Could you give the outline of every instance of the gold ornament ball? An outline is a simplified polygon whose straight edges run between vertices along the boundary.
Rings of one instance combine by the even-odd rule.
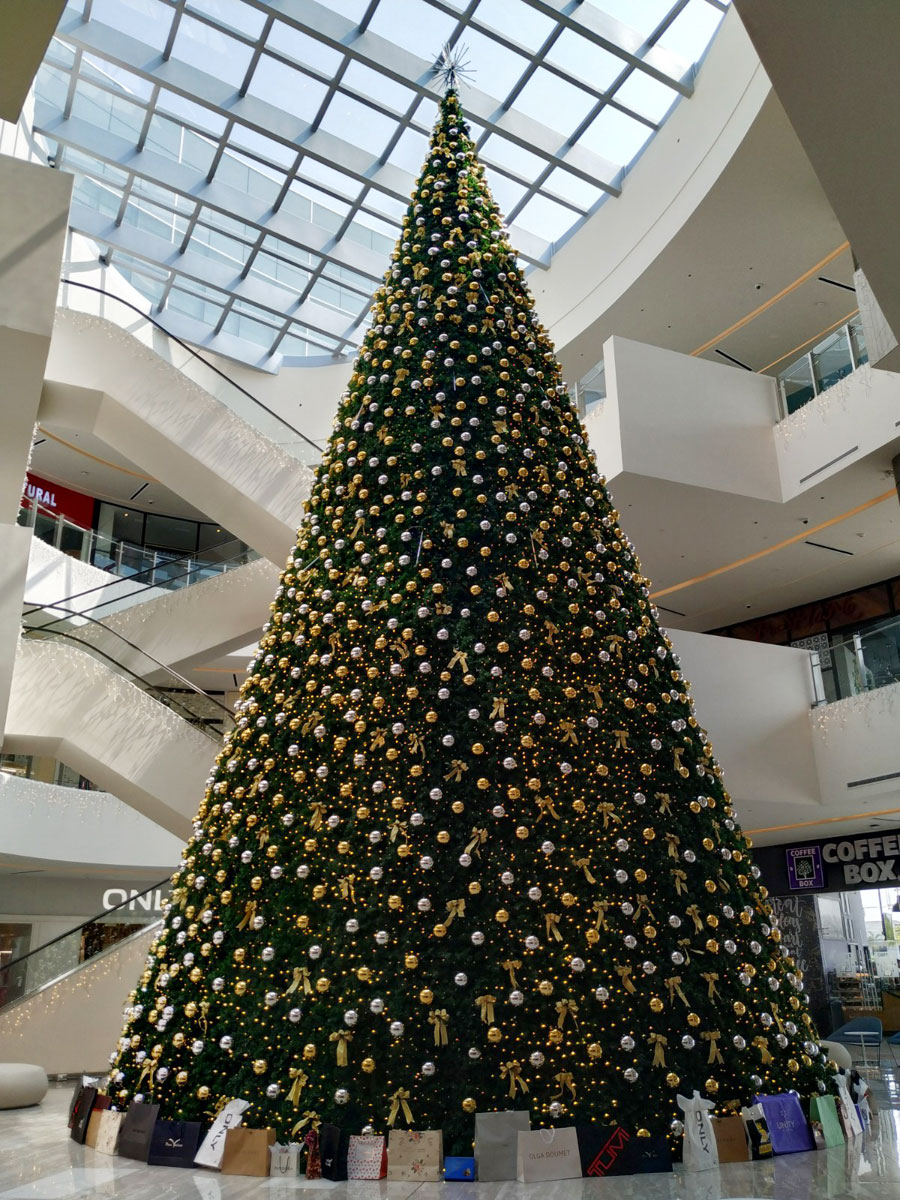
[[[495,914],[495,919],[498,923],[505,924],[509,919],[509,912],[501,907]]]
[[[189,973],[189,978],[192,982],[197,983],[202,979],[203,973],[201,968],[194,966]]]
[[[638,1128],[636,1136],[638,1137],[645,1138],[649,1138],[651,1135],[649,1130],[645,1128]]]
[[[658,1013],[662,1011],[664,1007],[663,1002],[659,997],[653,997],[650,1002],[651,1011]]]
[[[554,1028],[549,1031],[548,1038],[549,1042],[554,1045],[559,1044],[564,1040],[564,1035],[562,1030],[558,1028]]]
[[[707,951],[713,954],[718,953],[719,949],[719,943],[714,939],[709,939],[706,943],[706,947]]]
[[[516,830],[516,836],[521,840],[527,839],[529,835],[529,831],[527,827],[523,826],[519,826]]]
[[[221,901],[224,905],[228,905],[231,901],[233,897],[231,890],[226,890],[221,893]]]
[[[203,1085],[197,1089],[197,1098],[202,1101],[207,1100],[210,1094],[209,1086]]]
[[[258,1059],[253,1061],[252,1068],[254,1073],[258,1075],[264,1074],[268,1068],[267,1060],[263,1059]]]
[[[464,810],[464,805],[462,801],[457,800],[452,803],[451,807],[451,811],[456,815],[460,815]]]
[[[176,1084],[183,1086],[187,1083],[188,1079],[188,1072],[183,1070],[176,1073]]]
[[[430,1005],[433,1001],[434,997],[433,991],[429,988],[423,988],[420,992],[418,997],[420,1002],[426,1005]]]
[[[589,945],[595,945],[600,939],[600,935],[598,931],[592,928],[587,931],[585,935],[586,940]]]
[[[646,841],[650,841],[654,840],[656,836],[656,832],[654,827],[648,827],[643,828],[642,835]]]
[[[236,982],[234,991],[238,995],[244,995],[247,989],[247,985],[245,981],[241,980]]]
[[[314,900],[321,900],[327,895],[327,888],[323,885],[316,885],[312,891],[312,896]]]
[[[745,1015],[746,1011],[746,1005],[740,1001],[735,1001],[733,1007],[734,1011],[737,1016],[741,1016]]]
[[[564,892],[561,898],[563,905],[567,907],[573,906],[576,902],[576,898],[571,892]]]
[[[373,1073],[375,1069],[375,1059],[368,1057],[362,1061],[361,1066],[364,1073]]]
[[[417,955],[412,953],[406,953],[404,960],[404,964],[407,969],[415,969],[418,965],[419,960]]]
[[[364,966],[357,969],[357,977],[359,981],[365,983],[371,981],[372,975],[370,968]]]
[[[689,1012],[687,1016],[687,1021],[690,1026],[695,1027],[700,1024],[700,1019],[699,1015],[693,1012]]]
[[[316,990],[321,994],[327,992],[330,986],[330,980],[326,977],[320,977],[316,982]]]
[[[801,1061],[806,1068],[812,1065],[812,1060],[810,1056],[804,1053],[801,1057]]]
[[[634,873],[634,878],[638,883],[642,883],[646,882],[648,876],[646,871],[642,868],[638,868]]]
[[[173,1035],[172,1042],[175,1047],[180,1047],[184,1045],[185,1037],[182,1032],[178,1032]],[[132,1038],[132,1045],[134,1045],[134,1038]]]
[[[711,1096],[717,1093],[719,1089],[719,1084],[717,1080],[711,1077],[705,1081],[705,1089]]]
[[[800,1065],[796,1058],[792,1058],[788,1060],[788,1067],[791,1072],[795,1074],[799,1072]]]
[[[131,1038],[131,1046],[135,1048],[139,1047],[141,1039],[140,1034],[134,1034]],[[183,1035],[175,1034],[176,1037],[181,1036],[183,1042]]]
[[[159,1058],[163,1052],[163,1048],[162,1044],[158,1044],[154,1045],[151,1052],[151,1056],[154,1058]]]
[[[674,1088],[680,1085],[680,1076],[674,1072],[670,1072],[665,1076],[667,1085]]]
[[[714,914],[710,914],[706,919],[708,925],[712,928],[717,928],[719,924],[719,918]]]
[[[502,1039],[502,1032],[497,1026],[491,1026],[487,1033],[487,1040],[493,1044],[499,1043]]]
[[[701,810],[701,806],[696,800],[692,800],[689,805],[690,810],[694,813],[699,813]]]
[[[648,924],[643,929],[644,936],[649,940],[655,939],[657,935],[657,930],[655,926]]]
[[[548,980],[541,980],[538,985],[538,989],[541,995],[550,996],[553,992],[553,983]]]
[[[198,1010],[197,1005],[194,1001],[190,1001],[185,1006],[185,1016],[192,1019],[196,1014]]]
[[[603,1053],[601,1045],[598,1043],[592,1043],[588,1046],[587,1051],[588,1055],[591,1060],[596,1060],[601,1058]]]
[[[462,1102],[462,1107],[463,1111],[469,1114],[474,1113],[477,1107],[476,1099],[467,1096]]]
[[[315,1045],[311,1043],[307,1043],[304,1047],[302,1052],[304,1060],[311,1060],[315,1059],[317,1053],[317,1049]]]
[[[393,894],[388,897],[388,907],[392,910],[399,910],[402,906],[402,898],[398,895]]]

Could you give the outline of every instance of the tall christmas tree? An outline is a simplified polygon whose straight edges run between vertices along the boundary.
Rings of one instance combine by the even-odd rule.
[[[676,1095],[696,1088],[722,1103],[778,1090],[823,1091],[826,1073],[796,969],[784,949],[685,681],[649,598],[648,583],[598,473],[470,140],[454,89],[444,97],[429,150],[292,553],[179,870],[161,931],[130,1005],[110,1088],[116,1103],[152,1095],[165,1116],[199,1118],[233,1095],[251,1101],[245,1123],[274,1126],[283,1139],[313,1112],[353,1131],[392,1125],[443,1129],[448,1147],[470,1145],[474,1111],[527,1106],[538,1123],[590,1121],[666,1133],[677,1116]]]

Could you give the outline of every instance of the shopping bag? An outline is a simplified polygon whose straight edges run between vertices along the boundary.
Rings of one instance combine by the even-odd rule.
[[[824,1140],[826,1147],[842,1146],[845,1140],[837,1110],[835,1097],[831,1095],[813,1097],[810,1103],[810,1115],[811,1121],[817,1121],[821,1126]]]
[[[240,1126],[244,1112],[250,1107],[250,1102],[239,1098],[229,1100],[214,1119],[212,1126],[200,1146],[194,1160],[196,1165],[216,1168],[220,1167],[224,1150],[225,1137],[229,1129]]]
[[[386,1177],[387,1171],[387,1155],[385,1138],[381,1136],[359,1136],[351,1135],[348,1142],[347,1161],[347,1179],[352,1180],[378,1180]]]
[[[147,1164],[173,1167],[192,1168],[202,1134],[202,1125],[198,1122],[157,1120],[152,1136]]]
[[[625,1156],[626,1173],[635,1174],[672,1172],[672,1158],[670,1149],[665,1134],[648,1137],[636,1136],[629,1142]]]
[[[100,1153],[112,1155],[117,1153],[118,1143],[121,1126],[125,1113],[107,1109],[101,1111],[100,1116],[99,1129],[95,1149]]]
[[[221,1161],[221,1170],[223,1174],[268,1177],[270,1169],[270,1148],[275,1142],[275,1131],[271,1129],[253,1129],[233,1126],[226,1131],[224,1149]]]
[[[132,1102],[124,1116],[121,1126],[117,1153],[121,1156],[147,1163],[153,1132],[159,1112],[159,1104],[138,1103]]]
[[[750,1153],[744,1123],[739,1113],[713,1119],[713,1126],[718,1154],[719,1163],[743,1162],[750,1160]]]
[[[101,1116],[104,1110],[94,1107],[91,1112],[88,1122],[84,1140],[84,1145],[92,1149],[96,1148],[97,1139],[99,1134]]]
[[[601,1177],[628,1174],[632,1173],[627,1164],[627,1156],[632,1137],[628,1131],[618,1126],[578,1125],[576,1129],[578,1141],[582,1175],[586,1177]]]
[[[551,1181],[564,1179],[581,1178],[581,1167],[577,1134],[574,1127],[556,1128],[552,1127],[518,1132],[517,1140],[517,1180],[522,1183]]]
[[[476,1113],[474,1145],[478,1182],[512,1180],[516,1178],[517,1168],[517,1138],[519,1132],[531,1130],[530,1115],[527,1110]]]
[[[810,1120],[809,1124],[813,1139],[815,1150],[823,1150],[827,1148],[822,1125],[820,1121]]]
[[[389,1181],[439,1182],[443,1176],[443,1148],[441,1131],[394,1130],[390,1132],[388,1144],[387,1177]]]
[[[714,1102],[701,1097],[696,1089],[691,1098],[677,1095],[677,1105],[684,1112],[683,1163],[685,1171],[695,1172],[713,1168],[718,1165],[718,1154],[714,1132],[709,1113],[715,1107]]]
[[[68,1128],[71,1129],[73,1124],[75,1109],[82,1090],[87,1087],[92,1087],[96,1088],[99,1084],[99,1077],[95,1077],[87,1075],[81,1075],[73,1090],[69,1104],[68,1121]]]
[[[816,1146],[796,1093],[790,1092],[773,1095],[756,1095],[753,1101],[762,1105],[769,1130],[774,1154],[778,1155],[813,1150]]]
[[[741,1116],[744,1123],[752,1160],[767,1159],[773,1157],[773,1151],[770,1133],[762,1106],[758,1104],[741,1108]]]
[[[848,1141],[862,1133],[862,1125],[849,1091],[849,1078],[841,1072],[832,1076],[838,1089],[838,1095],[836,1099],[836,1106],[838,1114],[845,1136]]]
[[[342,1181],[347,1180],[347,1162],[349,1142],[349,1134],[335,1125],[323,1122],[318,1128],[319,1140],[319,1149],[322,1177],[327,1180]]]
[[[474,1181],[476,1177],[474,1157],[450,1156],[444,1159],[443,1177],[445,1181]]]
[[[322,1178],[321,1159],[318,1129],[309,1129],[304,1139],[304,1144],[307,1150],[305,1177],[309,1180],[317,1180]]]
[[[287,1177],[296,1178],[299,1174],[299,1169],[301,1146],[297,1143],[291,1143],[281,1144],[276,1142],[269,1147],[270,1161],[269,1175],[273,1177]]]
[[[97,1088],[92,1086],[82,1086],[73,1109],[70,1127],[70,1137],[78,1143],[83,1144],[86,1136],[91,1113],[98,1096]]]

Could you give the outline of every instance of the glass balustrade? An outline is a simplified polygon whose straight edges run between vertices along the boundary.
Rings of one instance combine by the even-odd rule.
[[[814,399],[868,361],[864,332],[859,318],[855,317],[830,333],[805,354],[780,372],[777,377],[782,399],[783,415],[788,416]]]
[[[86,529],[73,523],[62,515],[48,512],[41,506],[23,506],[19,508],[18,524],[33,528],[36,537],[64,553],[119,578],[133,580],[147,587],[176,590],[227,572],[258,558],[258,554],[236,538],[208,548],[201,557],[145,547],[114,538],[98,530]]]
[[[815,640],[823,642],[811,652],[811,665],[816,705],[826,704],[900,682],[900,617],[895,616],[870,625],[850,634],[823,636]]]
[[[52,757],[6,753],[0,755],[0,772],[20,778],[82,790],[96,790],[96,785],[83,775]]]

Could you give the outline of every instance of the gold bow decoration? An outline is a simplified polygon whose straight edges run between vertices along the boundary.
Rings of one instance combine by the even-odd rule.
[[[308,994],[312,994],[313,990],[310,980],[310,973],[308,968],[304,967],[293,967],[293,977],[291,982],[286,990],[285,995],[294,994],[302,984],[304,993]]]
[[[407,832],[407,823],[395,819],[390,828],[390,841],[394,843],[399,835],[403,835],[404,841],[408,841]]]
[[[606,913],[610,906],[610,902],[603,900],[597,900],[593,902],[593,911],[597,914],[595,925],[596,930],[607,929]]]
[[[757,1036],[753,1041],[753,1045],[760,1051],[762,1064],[766,1065],[774,1061],[773,1057],[768,1048],[768,1039],[762,1036]]]
[[[682,951],[685,957],[685,964],[689,966],[691,959],[691,952],[701,955],[705,952],[692,946],[689,938],[678,939],[678,944]]]
[[[289,1102],[295,1106],[299,1104],[301,1092],[308,1081],[308,1077],[302,1069],[292,1067],[289,1071],[289,1075],[292,1081],[292,1085],[287,1097]]]
[[[680,838],[677,834],[667,833],[664,835],[668,848],[668,856],[677,859],[679,856],[678,847],[680,844]]]
[[[610,802],[603,802],[597,805],[597,812],[602,815],[604,829],[608,828],[610,820],[621,825],[621,819],[616,812],[615,805]]]
[[[335,631],[329,635],[329,645],[333,653],[341,646],[341,637],[339,632]]]
[[[616,744],[613,750],[628,750],[628,743],[629,731],[621,729],[617,729],[612,731],[616,739]]]
[[[434,1042],[435,1046],[448,1045],[447,1023],[449,1019],[448,1010],[441,1009],[434,1010],[429,1013],[428,1021],[434,1026]]]
[[[315,831],[322,827],[326,808],[325,804],[320,801],[310,802],[309,807],[311,811],[310,822],[311,828]]]
[[[471,839],[466,848],[466,853],[470,854],[473,852],[480,857],[480,849],[481,845],[485,844],[488,838],[488,833],[486,828],[473,827],[471,833]]]
[[[633,919],[637,920],[642,910],[646,912],[648,919],[654,920],[653,914],[649,906],[649,900],[647,894],[639,894],[635,897],[637,902]]]
[[[577,735],[575,722],[570,719],[562,719],[559,726],[561,736],[559,740],[563,743],[579,744],[579,740]]]
[[[455,458],[451,460],[451,465],[456,472],[458,476],[466,476],[467,474],[466,463],[460,458]]]
[[[449,539],[453,538],[455,534],[455,528],[454,524],[446,521],[441,521],[441,526],[444,536]]]
[[[336,1043],[336,1060],[338,1066],[346,1067],[348,1064],[348,1044],[353,1038],[353,1030],[341,1030],[331,1034],[329,1039],[332,1043]]]
[[[399,638],[390,644],[390,649],[399,656],[401,660],[405,659],[409,657],[409,651],[403,641]]]
[[[778,1005],[772,1003],[771,1008],[772,1016],[780,1033],[784,1033],[783,1021],[780,1015]]]
[[[353,529],[350,535],[350,540],[356,539],[359,533],[361,532],[365,525],[365,520],[362,516],[357,519]]]
[[[653,1049],[653,1058],[652,1065],[657,1066],[666,1067],[665,1052],[668,1043],[666,1037],[660,1034],[654,1033],[649,1035],[648,1039]]]
[[[559,918],[559,914],[550,913],[546,913],[545,917],[546,935],[548,938],[553,937],[558,941],[564,940],[558,928]]]
[[[494,1012],[494,1005],[497,1000],[496,996],[486,994],[475,999],[475,1004],[479,1008],[482,1023],[493,1024],[495,1019]]]
[[[468,766],[463,760],[457,759],[451,760],[450,769],[444,776],[444,780],[457,782],[461,781],[463,773],[468,771]]]
[[[547,631],[545,641],[550,645],[554,645],[554,637],[557,632],[558,634],[558,628],[554,623],[549,620],[545,620],[544,624]]]
[[[603,704],[601,688],[598,684],[588,684],[585,688],[594,701],[595,706],[598,710],[603,708]]]
[[[694,922],[695,932],[702,932],[704,928],[703,922],[700,917],[698,905],[692,904],[686,908],[686,914],[692,918]]]
[[[465,915],[466,902],[464,898],[449,901],[446,905],[447,913],[444,923],[448,927],[456,917],[461,917]]]
[[[392,1127],[401,1111],[408,1125],[412,1125],[413,1117],[408,1102],[410,1094],[408,1090],[400,1088],[391,1097],[391,1107],[387,1123]]]
[[[245,905],[245,912],[237,927],[240,930],[248,927],[256,914],[257,904],[256,900],[248,900]]]
[[[690,773],[684,765],[681,757],[684,753],[684,747],[673,747],[673,754],[674,766],[677,771],[684,776]]]
[[[554,802],[552,798],[538,797],[536,801],[539,811],[538,822],[548,813],[554,820],[559,820],[559,815],[554,806]]]
[[[567,1016],[571,1016],[574,1024],[577,1026],[577,1019],[578,1007],[574,1000],[567,998],[557,1002],[555,1006],[558,1017],[557,1027],[563,1030],[565,1022]]]
[[[689,1007],[689,1003],[685,995],[681,986],[682,980],[682,976],[674,976],[665,979],[665,984],[669,992],[669,999],[670,1003],[674,1003],[674,998],[676,994],[686,1006]]]
[[[345,877],[340,877],[338,881],[342,899],[349,899],[353,902],[356,903],[355,890],[355,874],[351,874]]]
[[[456,665],[460,665],[464,673],[468,673],[467,653],[459,649],[455,648],[447,669],[450,670]]]
[[[513,589],[513,585],[509,577],[506,573],[501,573],[495,577],[498,584],[501,587],[507,592],[511,592]],[[508,484],[507,489],[508,494],[511,490]]]
[[[583,870],[587,882],[595,885],[596,881],[590,870],[590,856],[572,860],[573,866],[577,869]]]
[[[493,697],[493,706],[489,716],[490,719],[505,719],[506,697]]]
[[[660,802],[658,811],[661,814],[671,815],[671,799],[670,794],[660,792],[655,793],[655,797]]]
[[[258,838],[258,846],[261,850],[270,840],[270,835],[268,827],[264,826],[259,831],[257,836]]]
[[[686,872],[681,869],[677,868],[670,871],[674,881],[677,896],[688,890],[687,889],[685,883],[687,876]]]
[[[300,1120],[294,1126],[292,1130],[292,1137],[309,1124],[311,1131],[319,1128],[321,1121],[317,1113],[313,1110],[306,1110],[303,1114]]]
[[[632,973],[632,967],[629,965],[617,965],[615,968],[616,973],[619,975],[623,985],[628,993],[635,993],[636,990],[630,977]]]
[[[372,731],[372,738],[370,744],[370,750],[374,750],[382,747],[385,743],[385,729],[377,728]]]
[[[504,961],[500,964],[503,969],[509,972],[511,988],[517,989],[518,985],[515,974],[516,970],[522,967],[522,961],[517,959],[509,959]]]
[[[200,1023],[203,1033],[206,1034],[208,1030],[208,1017],[210,1006],[210,1002],[207,1000],[200,1000],[199,1007],[201,1019]]]
[[[553,1094],[556,1098],[563,1096],[565,1089],[568,1088],[573,1099],[575,1099],[576,1093],[574,1079],[571,1072],[561,1071],[552,1078],[559,1084],[559,1091]]]
[[[528,1085],[521,1075],[521,1068],[522,1064],[517,1060],[513,1060],[507,1062],[501,1066],[501,1079],[509,1078],[509,1098],[515,1098],[517,1087],[524,1093],[529,1093]]]
[[[625,640],[621,635],[611,635],[606,638],[607,646],[616,653],[617,657],[621,662],[622,656],[622,646]]]
[[[139,1091],[145,1078],[147,1079],[152,1090],[154,1080],[155,1068],[155,1060],[145,1059],[134,1090]]]
[[[409,739],[409,748],[411,754],[420,754],[424,759],[425,755],[425,750],[424,743],[421,737],[415,733],[411,733]]]
[[[721,1032],[717,1031],[706,1031],[701,1034],[701,1038],[709,1043],[708,1065],[715,1063],[722,1064],[724,1060],[718,1046],[718,1041],[722,1036]]]
[[[708,983],[708,999],[712,1001],[719,995],[716,984],[719,978],[719,974],[712,972],[705,972],[700,975]]]

